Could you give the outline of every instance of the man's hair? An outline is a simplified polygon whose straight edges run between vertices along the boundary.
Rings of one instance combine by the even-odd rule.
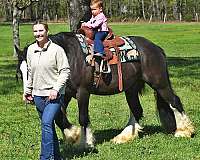
[[[48,28],[48,24],[47,23],[40,20],[38,20],[34,22],[33,25],[33,26],[38,24],[42,24],[47,32],[49,29]]]
[[[103,8],[103,1],[101,0],[91,0],[90,6],[95,5],[100,8]]]

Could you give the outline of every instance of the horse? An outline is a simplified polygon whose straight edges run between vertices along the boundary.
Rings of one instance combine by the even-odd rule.
[[[154,90],[158,113],[162,127],[169,133],[174,134],[175,137],[191,137],[194,133],[194,127],[191,121],[184,111],[180,98],[175,94],[170,81],[168,71],[166,60],[166,56],[163,49],[144,37],[136,36],[127,36],[136,44],[140,57],[139,61],[130,62],[121,64],[123,84],[123,89],[121,92],[118,87],[118,72],[117,65],[110,65],[111,71],[109,75],[109,80],[107,83],[102,77],[99,81],[98,87],[94,87],[94,66],[88,65],[85,59],[85,55],[76,34],[71,32],[62,32],[51,36],[50,39],[64,49],[68,58],[71,72],[70,78],[66,84],[66,89],[65,98],[62,107],[62,111],[59,115],[56,123],[61,130],[65,138],[75,143],[78,142],[87,148],[94,148],[95,144],[95,139],[90,128],[90,122],[88,110],[89,100],[91,94],[100,95],[111,95],[125,92],[125,96],[130,110],[130,117],[127,124],[124,128],[121,133],[116,136],[112,139],[113,142],[118,144],[127,142],[136,138],[142,129],[143,128],[139,125],[139,121],[143,115],[143,110],[139,98],[140,94],[144,88],[145,84],[149,85]],[[69,103],[72,98],[76,98],[77,100],[79,112],[79,121],[80,127],[74,125],[69,122],[66,116],[66,109]],[[19,62],[17,71],[22,73],[24,86],[26,85],[27,77],[27,73],[26,57],[27,47],[18,56]],[[19,48],[18,51],[20,53]]]

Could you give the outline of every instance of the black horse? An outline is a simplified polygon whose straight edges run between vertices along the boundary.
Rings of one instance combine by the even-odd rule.
[[[145,83],[149,85],[155,92],[157,103],[157,108],[162,126],[170,133],[175,133],[175,136],[179,137],[191,137],[194,132],[194,128],[191,122],[185,113],[181,102],[178,96],[174,94],[174,92],[170,83],[166,61],[166,57],[162,48],[161,48],[150,41],[142,37],[132,36],[128,36],[136,45],[140,55],[140,60],[135,62],[122,63],[122,68],[123,90],[125,93],[127,102],[131,112],[130,118],[128,123],[123,131],[113,139],[113,142],[118,143],[123,143],[133,139],[138,136],[138,132],[143,128],[138,124],[139,120],[142,116],[143,112],[139,99],[139,94],[144,87]],[[62,32],[50,37],[51,40],[64,48],[69,61],[71,71],[71,75],[70,79],[67,83],[64,105],[62,109],[62,112],[56,122],[66,137],[74,142],[79,141],[86,147],[94,147],[94,139],[91,131],[89,127],[90,122],[89,118],[88,109],[90,94],[103,95],[110,95],[119,93],[118,84],[118,76],[117,65],[111,65],[111,71],[108,84],[102,77],[97,88],[93,86],[94,74],[94,68],[86,63],[84,53],[75,33],[67,32]],[[81,128],[76,127],[69,122],[65,114],[66,109],[72,97],[77,99],[79,111],[79,121]],[[22,63],[25,64],[26,56],[26,48],[23,54],[22,60],[19,60],[19,68]],[[22,65],[21,67],[24,74],[24,71]]]

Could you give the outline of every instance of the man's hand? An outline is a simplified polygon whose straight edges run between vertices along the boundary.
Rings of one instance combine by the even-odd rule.
[[[29,103],[33,102],[33,98],[31,94],[25,94],[23,99],[28,103]]]
[[[50,90],[49,100],[53,100],[57,99],[58,95],[58,91],[51,89],[53,90]]]

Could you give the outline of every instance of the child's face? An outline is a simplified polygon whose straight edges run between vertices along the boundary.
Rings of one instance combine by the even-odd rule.
[[[91,9],[92,13],[93,16],[97,16],[98,14],[102,12],[102,7],[98,7],[98,6],[94,4],[95,5],[91,5]]]

